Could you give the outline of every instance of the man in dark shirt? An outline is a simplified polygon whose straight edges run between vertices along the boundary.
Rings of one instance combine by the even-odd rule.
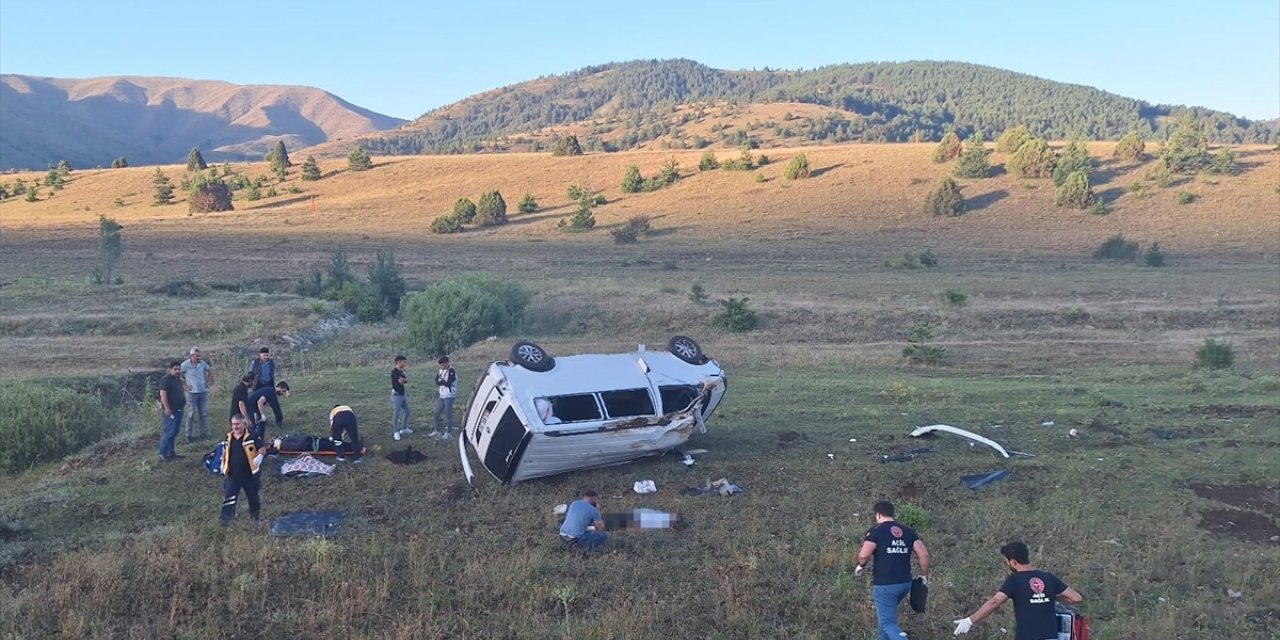
[[[331,439],[338,447],[337,461],[345,461],[349,455],[355,464],[361,461],[363,447],[358,429],[358,422],[353,410],[347,405],[335,405],[331,410],[329,415],[331,427]]]
[[[1058,640],[1058,629],[1055,600],[1060,600],[1072,604],[1083,602],[1083,597],[1051,573],[1039,570],[1030,564],[1028,547],[1024,542],[1014,541],[1000,548],[1007,567],[1013,573],[1004,582],[999,591],[970,616],[953,622],[957,625],[954,635],[967,634],[974,624],[985,618],[1002,606],[1006,600],[1014,600],[1016,631],[1014,640]]]
[[[249,373],[254,376],[253,391],[265,390],[267,401],[273,411],[277,426],[282,423],[283,417],[279,402],[275,390],[278,386],[276,382],[276,363],[273,359],[269,347],[261,347],[259,357],[251,363]],[[249,410],[253,411],[252,405]]]
[[[254,378],[252,374],[245,374],[233,390],[230,409],[230,417],[239,414],[242,416],[250,416],[252,413],[249,406],[248,399],[251,387],[254,383]]]
[[[221,468],[221,473],[225,476],[224,493],[220,516],[221,526],[226,526],[234,519],[239,492],[244,492],[249,505],[250,517],[255,523],[259,521],[260,507],[259,493],[260,483],[259,471],[263,456],[263,441],[248,434],[248,421],[241,415],[237,414],[230,419],[231,429],[227,436]]]
[[[874,557],[873,578],[873,600],[875,604],[878,624],[877,640],[897,640],[908,637],[898,625],[898,607],[910,591],[912,579],[910,559],[913,553],[917,556],[921,574],[927,585],[927,576],[930,564],[930,555],[925,545],[914,530],[895,521],[895,506],[891,503],[882,500],[873,506],[876,524],[868,530],[858,556],[855,575],[861,575],[867,563]]]
[[[392,420],[393,439],[399,440],[403,435],[412,434],[414,430],[410,429],[410,408],[404,386],[408,381],[404,371],[407,366],[407,358],[402,355],[396,355],[390,377],[391,382]]]
[[[158,384],[159,388],[158,397],[163,418],[163,425],[162,436],[159,447],[159,457],[164,460],[170,460],[182,457],[176,453],[175,445],[186,402],[186,390],[181,374],[181,362],[174,361],[169,363],[169,368],[167,374],[163,376]]]
[[[253,415],[251,416],[252,424],[250,429],[254,436],[260,438],[265,436],[266,414],[266,409],[269,404],[274,411],[276,431],[282,429],[283,417],[278,400],[280,396],[288,396],[290,389],[286,381],[278,381],[273,388],[266,389],[260,388],[249,394],[248,399],[249,408]]]

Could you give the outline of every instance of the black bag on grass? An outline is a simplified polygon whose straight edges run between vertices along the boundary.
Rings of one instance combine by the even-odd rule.
[[[909,604],[912,610],[918,613],[925,613],[927,604],[928,592],[928,588],[924,578],[918,576],[912,580],[909,596]]]

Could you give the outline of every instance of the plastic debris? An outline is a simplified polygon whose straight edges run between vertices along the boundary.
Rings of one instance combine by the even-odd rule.
[[[1007,478],[1010,473],[1006,470],[998,470],[992,472],[979,474],[967,475],[962,477],[962,481],[971,489],[976,490],[987,485]]]
[[[834,460],[834,454],[828,453],[827,455],[829,459]]]
[[[634,483],[634,491],[638,494],[648,494],[656,492],[657,488],[655,482],[651,480],[642,480]]]
[[[1045,421],[1041,423],[1042,428],[1043,427],[1054,427],[1056,422],[1052,421]]]
[[[563,503],[556,505],[553,509],[553,514],[558,515],[564,515],[567,513],[568,505]]]
[[[903,462],[910,461],[922,456],[933,453],[933,450],[929,448],[915,448],[903,452],[899,454],[891,455],[882,455],[882,463]]]
[[[274,523],[271,530],[271,535],[286,537],[332,537],[338,535],[340,524],[344,517],[344,513],[337,511],[305,511],[286,515],[277,519]]]
[[[968,441],[971,447],[977,444],[982,444],[995,450],[1005,458],[1010,457],[1009,453],[999,443],[978,434],[945,424],[918,427],[909,434],[912,437],[919,437],[938,432],[949,433],[960,437]]]
[[[1079,434],[1079,433],[1078,429],[1073,428],[1068,432],[1069,437],[1076,438]]]
[[[743,488],[735,484],[730,483],[727,479],[723,478],[709,482],[703,487],[694,487],[688,488],[682,491],[682,495],[692,496],[703,495],[714,495],[729,496],[744,492]]]
[[[686,453],[684,457],[681,462],[687,466],[693,466],[696,462],[694,458],[691,454]]]

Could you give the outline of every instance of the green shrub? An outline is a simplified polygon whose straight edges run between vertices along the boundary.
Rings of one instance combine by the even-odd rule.
[[[322,173],[317,161],[313,156],[308,156],[302,166],[301,171],[301,179],[304,181],[316,181],[322,179]]]
[[[15,473],[40,463],[59,459],[103,438],[115,427],[114,417],[96,397],[53,386],[18,383],[0,386],[0,436],[5,444],[0,450],[0,472]]]
[[[348,169],[351,171],[365,171],[371,169],[373,165],[371,158],[365,150],[361,147],[357,146],[348,154]]]
[[[1177,173],[1194,173],[1206,167],[1210,162],[1207,144],[1201,125],[1191,117],[1184,117],[1179,120],[1173,132],[1163,146],[1160,153],[1161,162],[1171,171]]]
[[[757,328],[758,318],[755,311],[748,308],[749,298],[745,297],[740,299],[731,297],[717,301],[724,308],[719,314],[712,318],[712,325],[733,332],[744,332]]]
[[[699,162],[699,171],[708,171],[720,168],[720,164],[714,152],[709,150],[703,153]]]
[[[451,215],[460,223],[464,224],[472,222],[476,216],[477,210],[476,204],[466,197],[456,200]]]
[[[463,228],[462,222],[458,216],[451,214],[440,216],[434,219],[430,226],[430,232],[438,234],[447,234],[460,232]]]
[[[601,194],[587,187],[580,184],[573,184],[568,187],[566,191],[568,198],[580,204],[587,202],[591,206],[606,204],[607,199]]]
[[[1166,265],[1166,254],[1160,248],[1158,242],[1153,242],[1148,249],[1143,255],[1143,259],[1145,264],[1150,267],[1162,267]]]
[[[1197,197],[1196,194],[1183,190],[1185,191],[1179,191],[1176,196],[1178,204],[1184,205],[1189,204],[1195,201]]]
[[[1175,177],[1172,171],[1165,164],[1160,164],[1147,176],[1161,188],[1167,188],[1173,185]]]
[[[942,139],[933,152],[932,159],[935,164],[940,164],[948,162],[960,156],[964,148],[962,143],[959,137],[955,131],[949,131]]]
[[[1078,209],[1086,209],[1093,203],[1094,197],[1089,181],[1088,173],[1084,171],[1075,171],[1062,182],[1055,191],[1055,205]]]
[[[1056,186],[1062,186],[1074,173],[1082,172],[1087,176],[1093,171],[1093,163],[1085,143],[1078,139],[1072,139],[1055,163],[1052,173],[1052,177]]]
[[[766,177],[765,177],[763,173],[757,172],[754,177],[754,182],[758,184],[762,184],[768,181]]]
[[[1141,161],[1145,155],[1145,143],[1141,136],[1136,132],[1130,132],[1121,138],[1114,149],[1113,156],[1121,160],[1128,161]]]
[[[1231,343],[1217,341],[1212,338],[1206,338],[1203,345],[1196,351],[1196,364],[1198,368],[1217,369],[1230,368],[1234,362],[1234,350]]]
[[[809,163],[805,154],[801,151],[792,159],[784,171],[784,177],[789,180],[803,179],[810,177],[811,173]]]
[[[1034,137],[1029,128],[1025,125],[1020,125],[1004,131],[997,139],[995,150],[1000,153],[1011,153],[1015,152]]]
[[[914,530],[919,531],[927,530],[931,526],[932,522],[931,517],[927,511],[919,507],[908,504],[902,504],[896,506],[895,520],[900,523]]]
[[[955,176],[965,178],[987,178],[991,168],[988,158],[989,152],[984,146],[982,134],[975,132],[965,143],[963,152],[957,161],[953,171]]]
[[[691,284],[688,297],[690,301],[696,304],[703,304],[708,300],[708,296],[703,285],[699,281],[695,281]]]
[[[554,141],[552,151],[552,156],[576,156],[584,154],[582,148],[576,136],[571,135],[558,138]]]
[[[964,201],[957,183],[950,177],[945,177],[927,196],[923,206],[926,214],[938,216],[958,216],[964,211]]]
[[[1121,235],[1117,234],[1106,241],[1093,252],[1092,257],[1096,260],[1107,260],[1130,261],[1135,259],[1138,253],[1139,248],[1138,243],[1134,242],[1128,241]]]
[[[629,165],[624,174],[621,185],[621,190],[625,193],[637,193],[643,190],[645,186],[645,181],[637,165]]]
[[[536,200],[532,193],[526,192],[522,197],[518,203],[518,210],[522,213],[530,213],[538,211],[538,205]]]
[[[650,220],[648,216],[639,215],[631,217],[623,226],[610,230],[610,234],[616,243],[623,244],[633,243],[637,242],[640,236],[648,234],[651,229],[650,224]]]
[[[424,354],[444,354],[470,345],[487,337],[508,335],[521,326],[524,311],[529,301],[529,295],[523,287],[513,282],[506,282],[484,276],[470,275],[443,281],[422,292],[409,294],[403,300],[402,315],[406,320],[410,337],[415,347]]]
[[[1214,154],[1210,160],[1208,166],[1208,172],[1221,175],[1238,175],[1240,172],[1240,168],[1237,162],[1236,155],[1232,149],[1225,147]]]
[[[942,297],[943,301],[950,306],[959,307],[966,306],[968,298],[967,294],[954,290],[949,289],[943,292]]]
[[[476,210],[474,221],[478,226],[495,226],[507,223],[506,203],[499,191],[494,190],[482,194],[476,204]]]
[[[928,322],[913,325],[908,340],[908,345],[903,348],[902,353],[903,357],[913,363],[926,364],[935,364],[941,362],[945,355],[945,348],[931,343],[934,336],[934,329]]]
[[[567,232],[580,232],[589,230],[595,227],[596,221],[593,214],[593,205],[588,201],[584,200],[579,203],[579,208],[573,215],[568,218],[563,218],[557,222],[558,228]]]
[[[679,180],[679,166],[674,157],[669,157],[667,161],[661,166],[657,180],[662,184],[667,185],[673,184]]]
[[[1092,206],[1092,213],[1096,215],[1107,215],[1112,212],[1112,208],[1109,202],[1100,198],[1096,198]]]
[[[1042,178],[1051,176],[1057,161],[1056,155],[1045,140],[1037,138],[1033,138],[1026,141],[1015,151],[1006,164],[1009,173],[1015,177],[1022,178]]]

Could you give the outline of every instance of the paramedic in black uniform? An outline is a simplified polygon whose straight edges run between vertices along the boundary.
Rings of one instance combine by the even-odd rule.
[[[899,640],[907,637],[898,624],[897,608],[910,591],[912,581],[911,572],[911,557],[913,553],[917,556],[921,574],[926,584],[930,563],[930,555],[924,543],[914,530],[896,521],[894,504],[882,500],[873,506],[876,524],[868,530],[858,556],[855,575],[861,575],[867,563],[874,557],[873,576],[873,599],[876,609],[878,629],[877,640]]]
[[[954,635],[967,634],[974,624],[985,618],[1002,606],[1006,600],[1014,600],[1016,631],[1014,640],[1057,640],[1059,631],[1054,600],[1061,600],[1072,605],[1083,602],[1083,597],[1053,574],[1037,569],[1030,564],[1029,549],[1025,543],[1016,541],[1005,545],[1000,549],[1007,567],[1012,573],[1004,582],[999,591],[970,616],[953,622],[957,625]]]

